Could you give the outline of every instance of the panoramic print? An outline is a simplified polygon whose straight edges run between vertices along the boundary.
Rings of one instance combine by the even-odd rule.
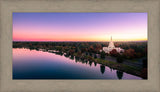
[[[147,13],[52,13],[48,12],[44,13],[32,12],[20,13],[17,12],[12,14],[13,22],[13,46],[12,51],[13,55],[12,68],[12,78],[15,79],[95,79],[118,80],[142,80],[147,79],[147,72],[148,68],[147,57],[147,18]]]

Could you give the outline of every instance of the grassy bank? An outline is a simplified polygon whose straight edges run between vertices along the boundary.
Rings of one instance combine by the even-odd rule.
[[[142,74],[141,73],[142,68],[131,66],[121,63],[119,63],[111,61],[104,60],[100,58],[94,58],[90,56],[83,56],[79,57],[79,58],[83,60],[88,60],[89,61],[98,63],[109,67],[114,69],[128,73],[134,75],[141,77]],[[75,52],[74,55],[76,57],[78,57],[77,52],[76,54]]]

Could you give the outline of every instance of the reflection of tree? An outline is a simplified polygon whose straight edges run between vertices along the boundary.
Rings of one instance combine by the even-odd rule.
[[[123,72],[117,70],[117,73],[116,71],[118,79],[122,79],[123,75]]]
[[[37,51],[40,49],[36,48]]]
[[[34,48],[34,47],[29,47],[30,51],[35,49]]]
[[[91,66],[92,65],[92,61],[89,61],[89,65]]]
[[[79,59],[78,57],[75,57],[75,61],[76,63],[80,60]]]
[[[112,68],[110,67],[109,67],[111,72],[112,72]]]
[[[55,52],[56,55],[61,55],[62,57],[63,53],[61,52]],[[68,55],[68,57],[69,57],[69,56]]]
[[[105,66],[103,65],[101,65],[100,68],[102,75],[105,71]]]
[[[97,64],[95,61],[94,63],[95,67]]]
[[[68,58],[70,56],[67,54],[63,56],[67,57],[65,58]]]
[[[86,63],[86,61],[82,59],[81,60],[82,64]]]
[[[70,58],[70,59],[74,60],[74,56],[72,54]]]
[[[88,60],[85,60],[86,64],[88,63]]]

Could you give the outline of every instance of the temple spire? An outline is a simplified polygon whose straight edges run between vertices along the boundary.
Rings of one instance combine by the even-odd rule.
[[[111,42],[112,40],[112,35],[111,37]]]

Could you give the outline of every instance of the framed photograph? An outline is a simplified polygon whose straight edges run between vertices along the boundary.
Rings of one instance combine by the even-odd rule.
[[[52,0],[0,0],[1,7],[0,16],[1,39],[0,52],[0,91],[5,92],[21,92],[25,91],[29,92],[36,91],[48,92],[55,91],[59,92],[66,91],[72,91],[87,92],[85,91],[104,92],[108,91],[123,92],[160,92],[159,85],[160,81],[159,80],[159,59],[160,52],[159,48],[160,44],[159,39],[159,13],[160,3],[158,0],[152,1],[151,0],[145,1],[124,0],[120,1],[114,0],[86,0],[82,1],[76,0],[75,1],[69,0],[64,1]]]
[[[13,55],[12,68],[13,72],[12,75],[12,79],[147,79],[147,13],[69,13],[43,13],[31,13],[27,12],[23,13],[16,12],[12,13],[13,29],[13,49],[12,51]]]

